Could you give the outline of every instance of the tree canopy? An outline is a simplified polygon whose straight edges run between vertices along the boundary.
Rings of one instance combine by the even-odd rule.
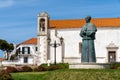
[[[14,47],[13,43],[8,43],[6,40],[0,39],[0,50],[5,51],[6,51],[7,54],[6,58],[8,58],[8,53],[12,51],[14,48]]]
[[[0,39],[0,50],[6,51],[9,52],[13,50],[14,48],[13,44],[11,43],[9,43],[5,40]]]

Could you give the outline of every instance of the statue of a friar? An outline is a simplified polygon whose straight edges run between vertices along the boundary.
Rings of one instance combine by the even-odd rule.
[[[96,58],[94,45],[95,35],[97,30],[95,25],[94,24],[90,22],[91,18],[91,16],[87,16],[86,18],[85,16],[86,23],[82,28],[80,34],[80,35],[82,38],[82,52],[81,59],[81,63],[95,63],[96,62]]]

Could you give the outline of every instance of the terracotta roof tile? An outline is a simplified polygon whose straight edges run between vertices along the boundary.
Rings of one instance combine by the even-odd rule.
[[[50,20],[50,28],[64,29],[65,28],[80,28],[85,24],[85,20],[83,19],[72,19],[74,20],[70,19],[72,20]],[[120,18],[94,18],[90,21],[93,22],[96,26],[97,27],[120,27]],[[37,38],[32,38],[30,39],[25,41],[19,44],[19,45],[22,44],[37,44]]]
[[[50,23],[50,28],[58,28],[56,29],[65,28],[80,28],[85,24],[85,20],[83,19],[72,19],[74,20],[70,19],[72,20],[51,20]],[[94,18],[90,21],[93,22],[96,26],[97,27],[118,27],[119,26],[120,28],[120,18]]]
[[[30,39],[25,41],[19,44],[19,45],[22,44],[37,44],[37,38],[32,38]]]
[[[0,58],[0,61],[4,60],[4,58]]]

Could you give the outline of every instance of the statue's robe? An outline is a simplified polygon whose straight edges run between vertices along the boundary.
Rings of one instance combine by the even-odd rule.
[[[84,63],[92,63],[96,62],[95,48],[94,47],[95,34],[97,30],[95,25],[94,24],[89,22],[90,23],[86,23],[81,30],[80,35],[82,38],[82,49],[81,62]]]

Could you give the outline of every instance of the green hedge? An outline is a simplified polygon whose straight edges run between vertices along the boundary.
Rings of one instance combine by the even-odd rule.
[[[57,63],[59,64],[54,65],[56,64],[50,64],[50,66],[58,66],[62,68],[63,69],[68,69],[69,68],[69,64],[67,63]],[[50,67],[46,65],[48,64],[42,64],[41,66],[46,67],[44,68]]]
[[[27,66],[23,66],[22,69],[23,71],[21,72],[32,72],[33,70],[31,67]]]
[[[50,64],[50,66],[46,65],[48,64],[43,64],[39,66],[34,68],[33,70],[34,72],[47,71],[51,71],[59,69],[68,69],[69,65],[70,64],[64,63],[60,63],[58,64],[54,65],[56,64]]]
[[[120,69],[120,63],[119,62],[115,62],[110,64],[110,69]]]
[[[40,66],[34,68],[33,71],[35,72],[46,71],[47,70],[46,67],[40,65]]]

